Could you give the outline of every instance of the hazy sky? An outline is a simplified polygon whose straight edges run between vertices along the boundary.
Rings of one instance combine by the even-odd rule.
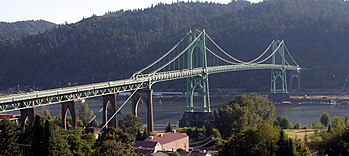
[[[61,24],[65,22],[72,23],[76,22],[80,20],[84,17],[89,17],[94,14],[98,15],[102,15],[108,11],[116,11],[122,9],[127,9],[146,8],[154,4],[158,4],[159,2],[166,3],[170,3],[178,1],[176,0],[0,0],[0,21],[5,22],[11,22],[27,20],[37,20],[41,19],[56,23],[57,24]],[[211,1],[222,3],[227,3],[232,0],[213,0]],[[257,2],[261,0],[251,0],[254,2]]]

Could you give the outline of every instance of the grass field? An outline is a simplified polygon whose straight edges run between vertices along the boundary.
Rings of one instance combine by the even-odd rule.
[[[313,136],[314,134],[315,129],[287,129],[285,130],[284,130],[286,134],[287,134],[289,138],[295,139],[299,139],[303,141],[304,140],[304,136],[307,135],[308,137],[308,141],[312,141],[310,140],[310,136]]]

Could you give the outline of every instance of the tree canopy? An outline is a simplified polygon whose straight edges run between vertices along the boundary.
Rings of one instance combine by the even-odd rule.
[[[320,123],[324,125],[326,127],[330,124],[331,120],[331,119],[328,113],[326,112],[324,112],[321,117],[320,119]]]
[[[296,141],[296,143],[291,139],[289,139],[287,135],[281,130],[279,134],[278,129],[273,127],[271,124],[266,123],[262,123],[257,129],[250,129],[240,132],[228,139],[228,140],[219,151],[219,155],[239,156],[242,155],[260,155],[264,156],[273,155],[288,156],[299,155],[310,156],[310,152],[307,146],[305,146],[302,142]]]
[[[218,128],[221,133],[223,138],[229,137],[233,134],[250,128],[255,129],[263,122],[271,123],[274,121],[275,107],[268,99],[262,96],[254,94],[246,94],[235,97],[226,107],[218,109],[218,111],[214,112],[214,120],[213,122],[215,127]]]
[[[7,119],[2,119],[0,122],[0,149],[1,155],[6,156],[21,155],[21,150],[20,152],[19,146],[17,142],[18,136],[18,128],[16,124]]]
[[[108,128],[102,133],[96,142],[94,155],[134,155],[134,152],[132,148],[133,144],[134,144],[135,138],[129,134],[122,131],[123,130],[112,128]]]
[[[123,118],[124,119],[119,120],[118,126],[122,131],[127,132],[133,136],[136,137],[138,132],[142,127],[141,123],[139,118],[134,115],[130,114],[129,114],[127,115]]]

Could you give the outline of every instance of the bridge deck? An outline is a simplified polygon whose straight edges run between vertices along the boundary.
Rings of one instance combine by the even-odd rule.
[[[241,64],[237,65],[232,65],[216,66],[208,67],[205,71],[201,68],[195,68],[191,70],[186,69],[148,74],[140,75],[136,75],[133,79],[128,79],[113,81],[84,85],[61,88],[31,92],[19,94],[6,95],[0,97],[0,113],[1,113],[23,109],[36,107],[70,101],[106,95],[111,94],[115,94],[121,92],[133,91],[139,89],[151,87],[152,84],[159,82],[168,81],[177,79],[181,79],[193,76],[200,76],[204,72],[211,74],[234,71],[249,70],[264,70],[268,69],[279,70],[300,70],[301,68],[297,66],[284,65],[266,64]]]

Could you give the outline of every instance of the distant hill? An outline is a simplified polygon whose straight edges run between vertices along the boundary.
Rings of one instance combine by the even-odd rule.
[[[4,22],[0,22],[0,38],[9,38],[7,37],[17,38],[30,35],[34,35],[40,33],[41,33],[47,30],[51,30],[58,25],[56,25],[56,24],[42,20],[38,20],[34,21],[35,20],[31,20],[27,21],[22,21],[10,23]]]
[[[244,1],[233,2],[225,5],[212,3],[187,3],[161,4],[145,9],[110,12],[102,16],[94,16],[73,24],[61,25],[51,30],[40,34],[27,36],[17,39],[3,39],[0,43],[0,78],[1,82],[0,87],[5,88],[11,86],[21,85],[38,86],[45,88],[63,86],[69,83],[79,84],[111,80],[129,77],[134,72],[157,58],[172,47],[175,43],[191,29],[205,29],[208,34],[227,51],[232,55],[244,60],[248,60],[259,55],[272,40],[284,39],[288,48],[301,66],[311,69],[302,73],[302,86],[309,88],[340,88],[349,72],[349,2],[338,0],[269,0],[254,4]],[[248,88],[254,90],[268,90],[270,81],[270,73],[265,71],[255,71],[251,72],[234,72],[210,76],[211,88]],[[172,83],[164,83],[163,89],[171,88]],[[185,88],[185,83],[181,85],[174,85],[180,89]]]

